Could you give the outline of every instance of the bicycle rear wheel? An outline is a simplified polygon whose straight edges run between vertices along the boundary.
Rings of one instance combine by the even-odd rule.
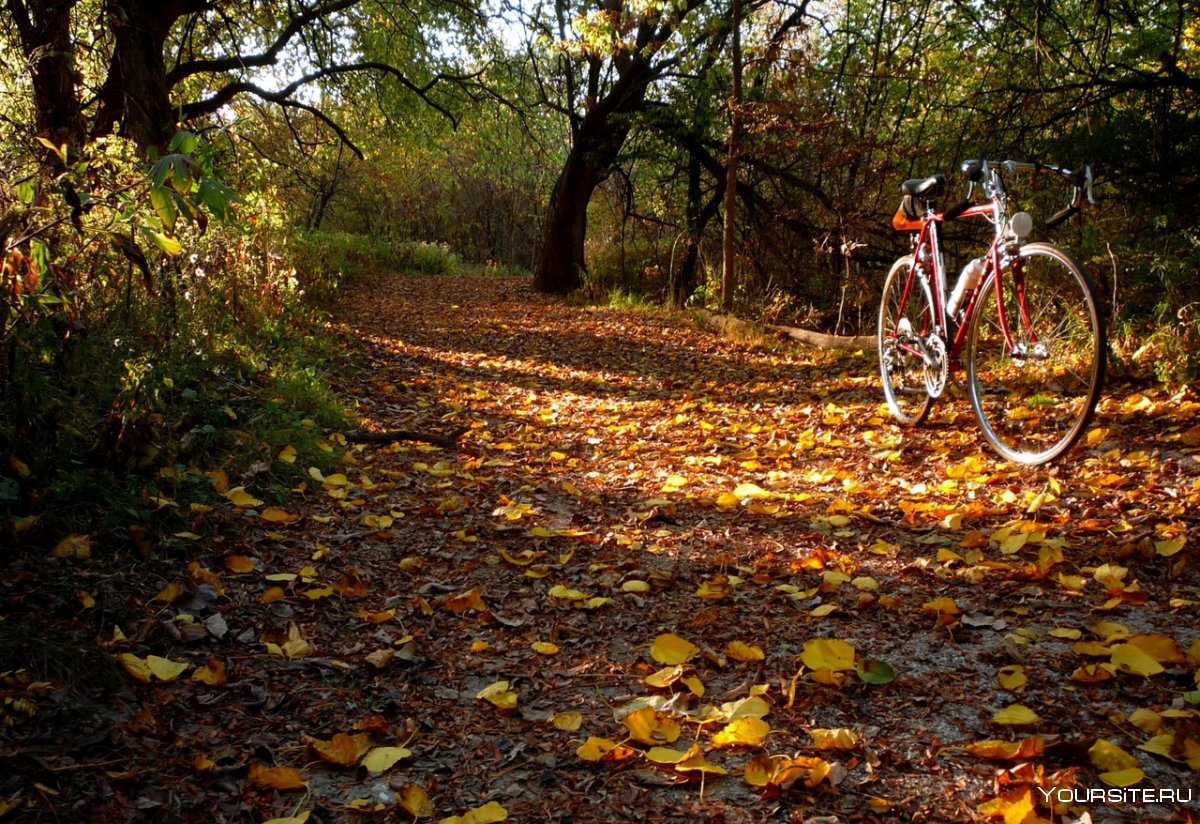
[[[1001,289],[1003,304],[998,301],[994,273],[985,280],[969,333],[967,362],[970,400],[984,436],[991,447],[1007,460],[1028,465],[1043,464],[1060,456],[1073,446],[1088,426],[1099,397],[1105,374],[1107,343],[1098,294],[1089,277],[1072,255],[1048,243],[1031,243],[1023,246],[1016,262],[1005,274],[1013,279]]]
[[[913,257],[905,255],[892,265],[885,281],[878,319],[877,343],[884,394],[892,415],[901,425],[914,426],[925,420],[934,400],[927,389],[924,357],[916,344],[918,337],[924,338],[932,334],[934,323],[933,305],[927,284],[913,273]]]

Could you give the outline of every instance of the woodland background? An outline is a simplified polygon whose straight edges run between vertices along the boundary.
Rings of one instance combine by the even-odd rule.
[[[902,178],[953,172],[966,156],[1013,157],[1096,167],[1101,204],[1054,234],[1082,258],[1108,298],[1114,362],[1177,383],[1195,378],[1200,329],[1196,281],[1200,258],[1200,50],[1195,2],[769,2],[709,0],[501,3],[322,0],[302,3],[9,0],[0,25],[6,73],[0,83],[0,200],[6,261],[0,295],[0,450],[16,462],[0,469],[0,504],[23,518],[47,495],[69,501],[92,468],[169,466],[213,440],[214,388],[235,375],[269,382],[289,403],[268,408],[269,428],[290,426],[285,409],[320,410],[320,355],[315,327],[321,305],[345,280],[389,268],[531,272],[538,291],[687,305],[718,304],[748,317],[842,334],[871,332],[881,274],[905,244],[888,226]],[[1015,183],[1017,203],[1044,218],[1066,197],[1043,180]],[[722,289],[722,225],[728,213],[732,280]],[[735,198],[726,199],[731,154],[737,156]],[[168,447],[166,430],[188,436]]]

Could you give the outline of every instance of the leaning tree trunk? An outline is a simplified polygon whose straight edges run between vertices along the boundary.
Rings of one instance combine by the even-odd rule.
[[[589,157],[591,149],[581,138],[575,144],[555,184],[548,206],[534,272],[534,288],[541,292],[553,294],[567,294],[581,286],[585,269],[584,248],[586,236],[588,204],[601,178],[600,171]]]
[[[567,294],[580,286],[585,268],[584,251],[587,223],[587,207],[596,188],[612,172],[632,127],[631,115],[644,107],[649,84],[654,79],[656,69],[643,57],[634,57],[624,63],[619,78],[610,91],[590,108],[580,122],[569,154],[552,193],[544,225],[534,270],[534,289],[553,294]]]

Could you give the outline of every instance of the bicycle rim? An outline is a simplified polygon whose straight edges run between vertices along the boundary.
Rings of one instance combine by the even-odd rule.
[[[932,405],[932,397],[928,394],[924,374],[924,362],[920,352],[905,340],[915,335],[928,336],[934,325],[932,303],[926,285],[910,275],[913,262],[911,255],[899,259],[892,266],[885,281],[878,319],[877,345],[884,395],[891,414],[901,425],[914,426],[925,420]],[[907,331],[902,327],[907,320]]]
[[[1096,290],[1079,263],[1068,253],[1049,244],[1031,243],[1020,249],[1019,266],[1003,275],[1004,324],[1008,329],[1012,347],[1005,337],[996,295],[994,274],[987,278],[971,322],[968,363],[969,397],[986,441],[996,452],[1011,461],[1034,466],[1048,462],[1069,451],[1085,430],[1093,414],[1103,384],[1107,347],[1104,326]]]

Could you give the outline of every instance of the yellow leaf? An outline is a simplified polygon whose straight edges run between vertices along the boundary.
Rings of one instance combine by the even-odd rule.
[[[186,662],[177,662],[160,656],[150,655],[144,660],[146,670],[155,678],[164,682],[174,681],[191,666]],[[121,656],[130,656],[127,652]],[[140,670],[140,664],[136,667]],[[131,669],[126,665],[127,670]],[[122,663],[126,663],[123,658]]]
[[[728,643],[725,647],[725,652],[728,657],[734,660],[744,662],[752,662],[764,660],[765,656],[763,649],[757,645],[752,646],[741,641],[736,640]]]
[[[248,778],[250,782],[256,786],[282,790],[301,789],[306,788],[306,782],[300,772],[294,768],[286,766],[270,767],[261,763],[252,763],[249,768]]]
[[[976,757],[985,758],[992,760],[1028,760],[1043,755],[1045,748],[1045,741],[1039,736],[1033,736],[1019,741],[987,740],[968,744],[965,748],[967,753]]]
[[[651,647],[651,657],[659,663],[670,665],[682,664],[699,654],[699,649],[692,643],[672,633],[666,633],[657,637]]]
[[[1105,739],[1098,739],[1088,751],[1089,760],[1097,769],[1103,772],[1114,772],[1140,766],[1137,758],[1120,747]]]
[[[743,774],[743,779],[745,783],[753,787],[764,788],[771,784],[776,770],[774,762],[766,752],[760,752],[746,764]]]
[[[1009,725],[1028,725],[1038,723],[1041,719],[1034,711],[1023,705],[1014,704],[994,714],[991,720],[995,723]]]
[[[644,707],[625,716],[622,721],[629,730],[631,738],[643,744],[654,745],[665,743],[672,743],[677,740],[682,730],[680,724],[673,719],[660,713],[651,707]]]
[[[325,586],[327,587],[315,588],[304,591],[304,595],[311,600],[315,601],[324,598],[332,596],[334,594],[334,590],[332,586]]]
[[[713,736],[712,743],[713,747],[722,748],[740,746],[747,746],[754,747],[761,746],[771,729],[769,724],[760,718],[744,717],[732,721]]]
[[[721,716],[730,721],[740,718],[762,718],[770,713],[770,705],[762,698],[756,695],[736,701],[724,703],[720,708]]]
[[[1001,687],[1010,692],[1018,693],[1022,692],[1027,684],[1027,678],[1024,667],[1020,665],[1008,665],[997,671],[997,680]]]
[[[819,638],[805,642],[801,655],[801,659],[806,666],[813,670],[827,669],[833,672],[855,670],[855,650],[853,646],[843,640],[824,638]]]
[[[476,694],[476,698],[487,701],[502,710],[511,710],[516,708],[518,701],[518,693],[509,689],[510,684],[506,679],[496,682],[481,690]]]
[[[539,641],[533,643],[531,646],[534,651],[542,655],[547,655],[547,656],[556,654],[561,650],[558,646],[552,643]]]
[[[136,679],[142,682],[147,683],[151,681],[152,673],[147,661],[131,653],[120,653],[116,656],[118,661],[126,671]]]
[[[297,451],[292,445],[285,445],[277,455],[277,460],[290,464],[294,464],[297,456]]]
[[[927,602],[922,605],[922,609],[925,613],[933,615],[957,615],[961,612],[954,599],[947,597],[941,597]]]
[[[1157,554],[1163,557],[1170,557],[1180,552],[1186,544],[1186,536],[1182,535],[1172,540],[1160,540],[1155,542],[1155,547]]]
[[[575,589],[569,588],[564,585],[556,585],[549,590],[549,596],[560,600],[575,601],[583,601],[589,597],[587,594]]]
[[[1148,677],[1164,672],[1164,667],[1141,647],[1129,642],[1124,642],[1112,648],[1111,663],[1116,666],[1119,670],[1133,674]]]
[[[858,743],[858,736],[853,730],[846,728],[834,728],[830,729],[810,729],[808,734],[812,737],[814,748],[818,750],[848,750],[854,748]]]
[[[763,489],[757,485],[752,483],[742,483],[735,488],[733,494],[738,500],[745,499],[767,499],[773,497],[774,494]]]
[[[599,761],[607,754],[617,748],[617,743],[608,739],[589,736],[585,743],[577,749],[577,754],[580,759],[593,762]]]
[[[440,824],[492,824],[509,820],[507,810],[497,802],[491,801],[486,804],[468,811],[461,816],[454,816],[441,819]]]
[[[830,775],[833,766],[822,758],[801,756],[800,757],[780,759],[776,764],[776,769],[771,783],[780,786],[791,786],[799,784],[811,788],[815,787]]]
[[[674,765],[676,770],[683,772],[699,772],[707,774],[724,775],[728,774],[727,770],[704,759],[698,748],[694,748],[694,754],[684,760],[679,762]]]
[[[1110,786],[1122,788],[1132,786],[1142,781],[1145,777],[1144,771],[1139,767],[1130,767],[1125,769],[1103,772],[1098,775],[1101,781]]]
[[[352,735],[344,733],[338,733],[328,740],[319,739],[311,736],[304,736],[305,740],[316,753],[321,760],[340,766],[349,767],[357,765],[362,757],[370,748],[370,736],[366,733],[359,733]]]
[[[260,517],[267,521],[274,523],[289,524],[300,520],[301,516],[287,512],[279,507],[269,506],[260,513]]]
[[[570,732],[578,731],[581,727],[583,718],[582,713],[576,712],[563,712],[555,715],[551,720],[552,725],[557,729]]]
[[[269,819],[262,824],[306,824],[311,814],[311,811],[304,811],[296,815]]]
[[[634,593],[643,593],[648,592],[651,588],[649,582],[638,580],[630,580],[623,583],[621,588],[623,592]]]
[[[648,676],[644,679],[645,683],[652,687],[663,688],[668,686],[681,678],[684,671],[682,666],[664,667]]]
[[[373,774],[380,774],[387,771],[396,763],[412,755],[412,751],[404,747],[398,746],[390,746],[388,747],[376,747],[367,752],[360,763],[369,772]]]
[[[292,623],[289,627],[288,633],[288,637],[281,647],[281,651],[284,656],[291,660],[306,657],[314,652],[314,648],[305,640],[296,624]]]
[[[225,563],[226,567],[229,571],[240,574],[249,573],[255,571],[256,567],[254,559],[246,556],[238,555],[232,555],[225,558]]]
[[[1024,785],[986,802],[978,807],[978,811],[990,817],[999,816],[1003,817],[1005,824],[1024,824],[1034,813],[1034,795],[1033,790],[1029,785]]]
[[[405,785],[397,794],[397,804],[415,819],[430,817],[434,814],[434,808],[425,790],[417,785]]]
[[[1130,636],[1127,642],[1137,647],[1161,664],[1184,664],[1188,661],[1187,656],[1174,638],[1163,634],[1153,633],[1141,633]]]
[[[1070,679],[1082,683],[1099,683],[1113,679],[1116,673],[1116,667],[1109,663],[1096,663],[1079,667],[1070,674]]]
[[[224,495],[230,502],[239,507],[254,507],[259,506],[264,502],[256,498],[247,492],[241,485],[228,490]]]
[[[681,751],[663,747],[653,747],[646,752],[646,758],[654,763],[661,764],[676,764],[699,752],[698,747],[694,747],[686,751]]]
[[[206,664],[195,671],[192,676],[192,680],[212,686],[220,686],[226,683],[227,679],[226,667],[224,663],[217,659],[210,659]]]
[[[279,587],[270,587],[260,596],[259,601],[264,604],[271,603],[284,599],[286,595],[283,589]]]
[[[91,541],[90,536],[83,534],[76,534],[72,533],[60,540],[52,550],[52,554],[57,558],[77,557],[81,559],[89,559],[91,552]]]

